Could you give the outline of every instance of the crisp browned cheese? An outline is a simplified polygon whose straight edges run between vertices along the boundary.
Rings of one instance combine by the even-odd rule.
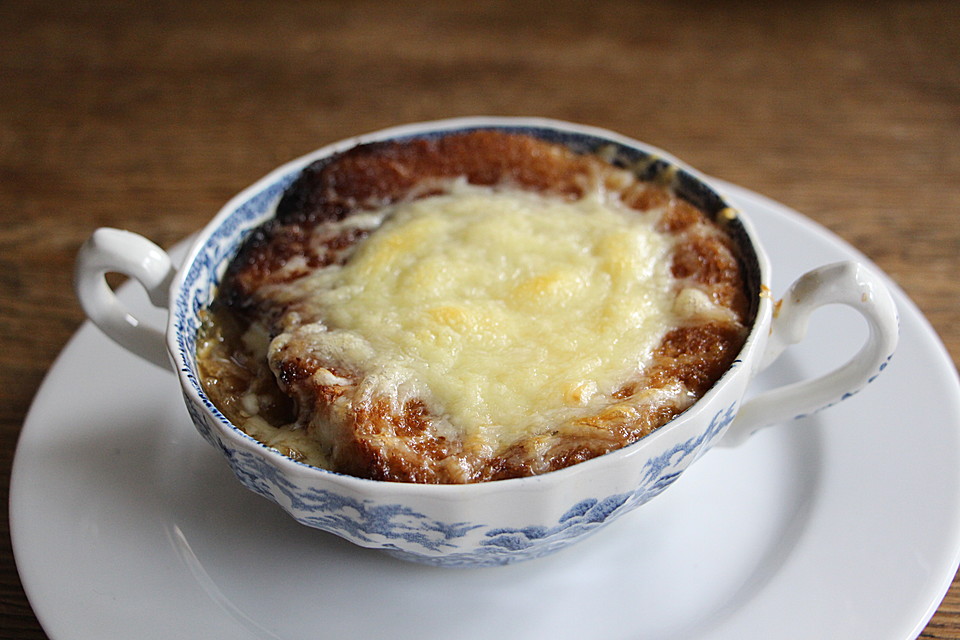
[[[538,474],[592,458],[637,440],[687,408],[720,377],[743,344],[748,306],[736,249],[717,223],[661,186],[641,182],[626,170],[530,137],[478,131],[429,141],[366,145],[308,168],[280,202],[277,217],[253,235],[230,266],[200,342],[203,381],[214,402],[242,429],[293,458],[322,467],[373,479],[439,483],[462,483]]]

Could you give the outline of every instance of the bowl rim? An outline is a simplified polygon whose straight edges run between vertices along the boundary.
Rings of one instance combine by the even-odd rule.
[[[166,343],[183,391],[189,402],[205,410],[217,428],[216,437],[243,451],[254,454],[269,463],[287,476],[309,481],[315,486],[331,484],[341,489],[365,493],[374,489],[384,497],[416,494],[434,499],[463,499],[464,495],[477,496],[508,490],[529,489],[574,478],[602,465],[610,465],[623,458],[635,456],[680,428],[680,424],[697,419],[739,374],[752,376],[755,353],[764,341],[772,312],[772,300],[769,294],[770,264],[752,222],[728,200],[707,176],[662,149],[603,128],[540,117],[470,116],[402,124],[336,141],[284,163],[230,198],[194,238],[169,289],[170,306],[166,330]],[[277,183],[295,175],[312,162],[364,143],[472,128],[543,129],[593,137],[643,152],[688,174],[735,212],[756,257],[759,298],[753,323],[734,364],[726,370],[708,391],[689,408],[655,431],[621,448],[571,466],[537,475],[466,484],[432,484],[375,480],[353,476],[296,461],[257,440],[235,425],[213,405],[183,358],[186,354],[178,338],[178,299],[190,269],[212,235],[239,207]],[[255,226],[269,217],[261,216]]]

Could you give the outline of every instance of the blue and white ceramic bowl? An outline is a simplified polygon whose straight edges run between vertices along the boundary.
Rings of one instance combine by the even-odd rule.
[[[186,404],[200,435],[222,453],[239,480],[250,490],[275,502],[301,523],[335,534],[366,548],[381,549],[400,558],[442,566],[478,566],[503,564],[550,554],[583,538],[661,493],[716,442],[739,442],[759,427],[825,407],[859,390],[882,369],[894,348],[897,336],[896,310],[881,280],[859,264],[843,263],[818,269],[800,278],[783,299],[774,322],[774,303],[769,291],[769,264],[748,221],[718,195],[703,177],[661,151],[608,131],[544,119],[466,118],[403,126],[333,144],[281,167],[232,199],[198,236],[181,269],[175,270],[165,252],[140,236],[112,229],[98,229],[79,253],[77,271],[77,292],[89,317],[120,344],[161,366],[172,366],[180,379]],[[248,232],[270,217],[283,191],[308,163],[366,141],[442,135],[479,127],[521,131],[583,151],[599,151],[647,177],[669,180],[676,192],[716,215],[726,216],[741,247],[757,316],[742,353],[720,381],[696,404],[662,428],[628,447],[571,467],[538,476],[467,485],[426,485],[375,481],[338,474],[293,461],[240,431],[209,401],[198,379],[195,351],[200,312],[212,299],[223,271]],[[854,307],[864,315],[870,328],[869,342],[843,367],[822,377],[765,393],[740,407],[748,382],[789,344],[801,340],[808,315],[820,305],[838,302]],[[133,319],[104,283],[103,274],[118,270],[139,280],[155,303],[170,308],[166,332],[150,329]]]

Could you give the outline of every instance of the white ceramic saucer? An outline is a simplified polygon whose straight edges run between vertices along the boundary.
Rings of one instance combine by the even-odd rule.
[[[14,464],[10,501],[12,539],[22,581],[39,620],[53,640],[305,638],[519,638],[584,639],[915,638],[936,609],[960,562],[960,386],[950,358],[916,307],[897,289],[902,321],[901,346],[885,374],[861,394],[815,417],[762,431],[740,448],[712,450],[664,494],[589,539],[553,556],[506,567],[469,570],[441,569],[404,563],[297,524],[272,504],[240,487],[221,458],[194,430],[182,404],[175,377],[122,351],[87,323],[69,343],[41,387],[23,429]],[[773,261],[775,295],[812,266],[862,255],[798,214],[738,187],[726,186],[726,194],[752,217]],[[793,348],[757,381],[758,388],[823,369],[854,351],[865,333],[853,317],[826,308],[815,317],[808,342]],[[122,295],[134,305],[149,305],[134,287],[125,287]]]

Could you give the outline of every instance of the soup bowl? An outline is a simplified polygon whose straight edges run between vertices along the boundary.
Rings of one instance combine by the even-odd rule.
[[[823,409],[858,392],[882,371],[895,349],[898,335],[897,311],[881,277],[863,264],[848,262],[826,265],[801,275],[778,301],[770,294],[770,263],[749,220],[722,197],[704,176],[663,151],[606,130],[547,119],[461,118],[397,127],[338,142],[282,166],[229,201],[195,239],[181,267],[175,266],[167,253],[140,235],[116,229],[97,229],[78,253],[76,291],[88,317],[120,345],[178,376],[185,404],[200,435],[221,453],[242,485],[274,502],[302,524],[335,534],[361,546],[383,550],[399,558],[441,566],[499,565],[542,556],[569,546],[664,492],[694,462],[716,444],[736,445],[760,428]],[[197,343],[202,311],[210,305],[227,265],[249,233],[272,216],[282,193],[308,164],[366,142],[442,136],[477,129],[493,129],[527,134],[586,153],[597,153],[643,178],[669,185],[673,192],[714,217],[721,217],[740,253],[754,315],[744,347],[728,370],[695,404],[652,433],[623,448],[565,468],[540,475],[461,485],[440,485],[377,481],[346,475],[300,463],[257,441],[229,421],[208,398],[198,374]],[[771,390],[744,401],[750,381],[789,346],[803,340],[810,313],[826,304],[844,304],[863,315],[869,337],[844,365],[826,374]],[[107,272],[125,273],[143,286],[154,305],[170,310],[165,329],[142,323],[122,305],[104,279]]]

